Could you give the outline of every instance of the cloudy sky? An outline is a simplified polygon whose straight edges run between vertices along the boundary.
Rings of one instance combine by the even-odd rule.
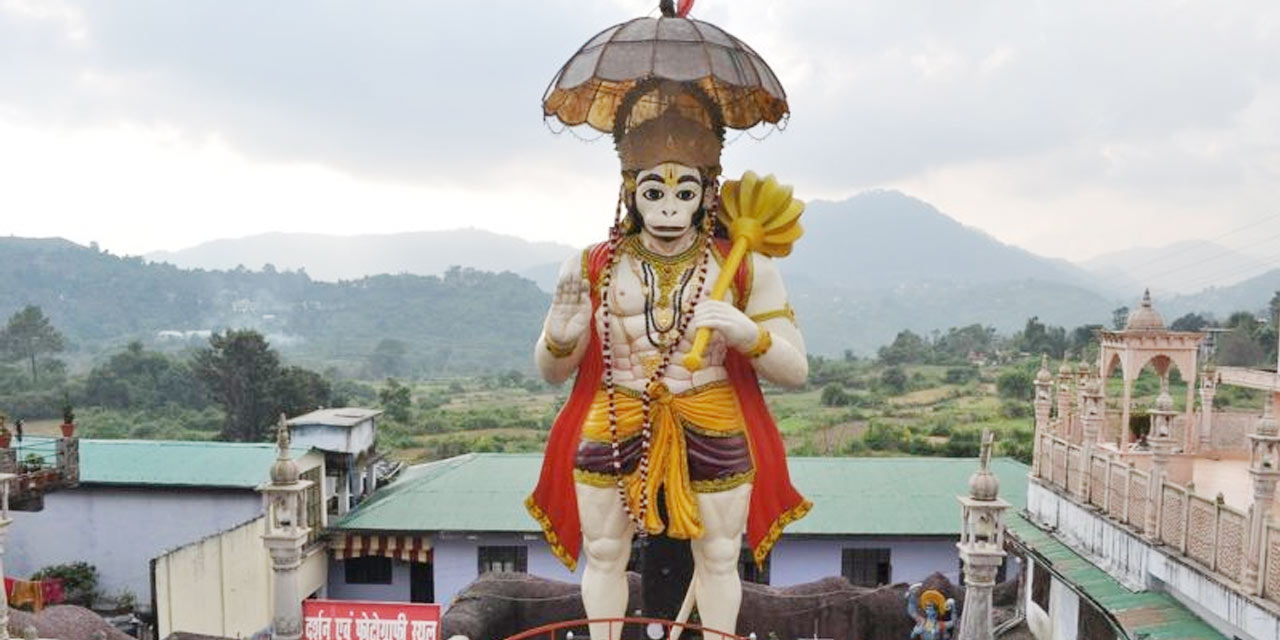
[[[656,0],[470,0],[466,1],[210,0],[107,2],[52,0],[0,0],[0,235],[61,236],[124,253],[183,248],[205,240],[273,231],[372,233],[471,226],[581,245],[601,237],[612,214],[617,166],[611,143],[551,134],[542,121],[538,100],[555,71],[590,35],[611,24],[656,11]],[[1280,170],[1280,4],[1272,0],[1003,0],[698,0],[693,16],[715,23],[754,46],[771,64],[791,97],[791,126],[760,141],[742,136],[725,151],[726,174],[757,168],[794,184],[800,197],[838,199],[872,188],[895,188],[928,201],[962,222],[1041,254],[1079,260],[1107,251],[1201,237],[1280,261]]]

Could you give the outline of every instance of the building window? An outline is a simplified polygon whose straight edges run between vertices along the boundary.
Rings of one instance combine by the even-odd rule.
[[[347,584],[392,584],[392,560],[386,557],[367,556],[344,560],[345,580]]]
[[[510,572],[523,573],[527,572],[527,546],[479,546],[478,551],[478,573],[482,574],[490,572]]]
[[[1051,578],[1048,568],[1038,563],[1032,563],[1032,575],[1031,596],[1032,602],[1041,608],[1044,612],[1048,613],[1050,608],[1049,602]]]
[[[874,587],[891,583],[891,550],[886,548],[847,548],[842,550],[842,575],[853,585]]]
[[[323,487],[321,473],[321,468],[317,466],[301,474],[300,478],[314,483],[304,491],[307,513],[307,525],[310,529],[307,540],[308,544],[315,542],[322,532]]]
[[[739,566],[739,573],[742,581],[766,585],[770,584],[770,557],[767,555],[762,564],[757,567],[751,549],[747,548],[743,548],[740,553]]]

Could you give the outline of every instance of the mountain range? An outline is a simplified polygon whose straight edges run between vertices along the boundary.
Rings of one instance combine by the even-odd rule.
[[[373,275],[404,273],[422,275],[439,275],[455,264],[490,272],[519,272],[548,263],[557,263],[574,251],[569,245],[546,242],[531,242],[512,236],[475,229],[343,236],[303,233],[267,233],[239,238],[213,240],[183,250],[153,252],[144,256],[147,260],[172,264],[179,267],[229,271],[240,265],[255,271],[269,265],[278,270],[304,270],[313,279],[323,281],[353,280]]]
[[[310,234],[271,234],[211,242],[182,251],[138,257],[120,257],[57,239],[0,238],[0,312],[7,315],[27,303],[40,304],[73,341],[92,350],[129,339],[186,336],[230,326],[259,327],[296,358],[356,370],[383,337],[407,343],[413,372],[430,375],[529,367],[528,346],[536,335],[560,261],[581,249],[474,230],[341,237]],[[1168,254],[1144,252],[1101,257],[1081,266],[1033,254],[961,224],[924,202],[894,191],[871,191],[840,202],[811,201],[803,219],[805,233],[791,256],[779,261],[811,353],[833,355],[847,350],[869,356],[904,328],[923,334],[979,322],[1007,334],[1022,328],[1031,315],[1054,325],[1110,324],[1113,308],[1135,305],[1142,288],[1127,274]],[[1224,317],[1234,310],[1263,310],[1280,284],[1280,269],[1233,284],[1180,295],[1157,295],[1156,304],[1168,322],[1189,311]],[[1186,251],[1228,251],[1197,244],[1181,248]],[[1242,269],[1259,269],[1245,259],[1234,263]]]
[[[1188,240],[1160,247],[1142,247],[1100,255],[1080,263],[1080,267],[1090,272],[1099,282],[1130,291],[1150,288],[1153,293],[1160,296],[1193,294],[1205,289],[1210,282],[1218,286],[1228,286],[1266,273],[1271,268],[1262,261],[1238,251],[1205,240]]]

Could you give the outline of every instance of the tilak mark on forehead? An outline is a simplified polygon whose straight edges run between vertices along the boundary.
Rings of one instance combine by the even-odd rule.
[[[691,182],[698,183],[700,179],[696,176],[688,174],[680,175],[678,165],[669,163],[661,166],[662,175],[655,173],[648,173],[640,178],[639,183],[650,181],[660,181],[664,183],[669,187],[674,187],[680,183]]]

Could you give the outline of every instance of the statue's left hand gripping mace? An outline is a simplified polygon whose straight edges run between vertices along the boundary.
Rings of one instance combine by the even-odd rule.
[[[792,186],[779,185],[773,174],[761,179],[752,171],[747,171],[740,181],[726,181],[722,187],[720,221],[728,228],[733,247],[721,266],[721,270],[710,294],[711,299],[723,300],[743,259],[752,251],[772,257],[784,257],[790,254],[794,243],[803,233],[799,218],[804,209],[804,203],[792,197]],[[685,368],[695,372],[704,366],[703,357],[710,339],[711,328],[698,328],[692,347],[684,359]]]

